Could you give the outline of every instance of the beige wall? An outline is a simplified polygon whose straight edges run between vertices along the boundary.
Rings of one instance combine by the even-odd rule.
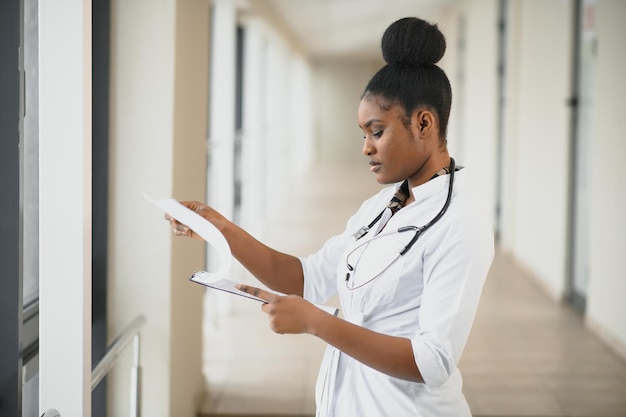
[[[178,199],[206,201],[206,149],[208,102],[209,0],[176,0],[176,46],[175,61],[173,163],[173,196]],[[205,263],[204,244],[176,239],[172,247],[171,284],[171,333],[169,342],[171,351],[170,366],[170,416],[195,416],[204,394],[204,380],[202,370],[202,343],[203,289],[186,280],[193,271],[203,269]]]
[[[147,323],[142,332],[143,395],[141,399],[144,416],[194,416],[203,392],[201,344],[202,289],[191,284],[186,280],[190,272],[204,265],[204,246],[196,242],[174,239],[161,213],[142,198],[143,191],[155,197],[204,198],[206,165],[205,158],[207,92],[208,30],[209,10],[208,1],[174,0],[155,2],[146,0],[129,2],[113,0],[112,5],[111,74],[111,143],[109,299],[109,334],[113,337],[138,314],[146,315]],[[126,352],[108,380],[109,394],[109,416],[119,416],[128,414],[130,352]]]

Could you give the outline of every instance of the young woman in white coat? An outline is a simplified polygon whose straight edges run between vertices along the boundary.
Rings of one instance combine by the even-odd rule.
[[[472,210],[463,187],[467,169],[456,165],[446,147],[446,133],[452,95],[448,78],[436,64],[445,52],[445,38],[436,26],[418,18],[405,18],[392,23],[382,37],[382,53],[387,64],[376,73],[365,89],[358,110],[358,122],[364,134],[363,153],[377,182],[390,185],[367,200],[349,220],[343,233],[328,240],[319,251],[305,258],[298,258],[269,248],[211,208],[199,202],[181,202],[216,226],[226,238],[233,254],[257,279],[271,289],[289,295],[279,296],[255,287],[240,285],[239,289],[267,300],[262,309],[268,316],[272,330],[282,334],[308,333],[324,340],[329,345],[320,370],[316,392],[317,416],[470,417],[471,413],[462,392],[462,380],[457,365],[471,329],[483,285],[494,254],[492,228]],[[335,294],[339,294],[343,318],[336,317],[316,307],[313,303],[322,303]],[[186,226],[168,218],[176,235],[199,237]]]

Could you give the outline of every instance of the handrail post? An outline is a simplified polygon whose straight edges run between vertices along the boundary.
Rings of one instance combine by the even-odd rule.
[[[140,354],[140,334],[136,333],[134,337],[133,356],[133,364],[131,368],[130,397],[130,417],[140,417],[141,413],[141,407],[139,394],[141,391],[141,377]]]

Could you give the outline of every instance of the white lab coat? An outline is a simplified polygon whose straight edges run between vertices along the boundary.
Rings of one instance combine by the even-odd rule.
[[[419,383],[398,379],[374,370],[329,346],[323,360],[316,389],[317,415],[323,417],[376,416],[409,417],[470,417],[471,413],[462,392],[462,380],[457,365],[470,332],[484,282],[494,254],[493,229],[472,210],[463,191],[467,168],[455,173],[453,195],[449,208],[443,217],[422,235],[406,255],[400,257],[370,283],[353,290],[346,288],[346,256],[350,254],[350,264],[356,267],[354,284],[362,283],[375,276],[386,263],[376,261],[377,255],[393,259],[390,254],[379,255],[396,240],[404,242],[408,239],[403,233],[394,233],[399,227],[411,225],[423,226],[439,212],[447,197],[449,175],[440,176],[412,190],[416,201],[402,209],[390,219],[380,234],[391,233],[389,237],[375,239],[351,253],[355,247],[375,237],[378,225],[358,242],[352,236],[361,226],[369,224],[393,196],[396,187],[388,187],[364,202],[356,214],[350,218],[343,233],[328,240],[318,252],[301,260],[304,273],[304,299],[320,304],[338,292],[344,319],[377,332],[410,339],[416,364],[425,382]],[[376,270],[368,273],[368,260],[372,261]]]

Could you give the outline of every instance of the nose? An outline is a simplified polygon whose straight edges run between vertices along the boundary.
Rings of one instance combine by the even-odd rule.
[[[375,149],[370,138],[366,137],[364,140],[363,147],[362,151],[365,156],[371,156],[374,152],[375,154]]]

